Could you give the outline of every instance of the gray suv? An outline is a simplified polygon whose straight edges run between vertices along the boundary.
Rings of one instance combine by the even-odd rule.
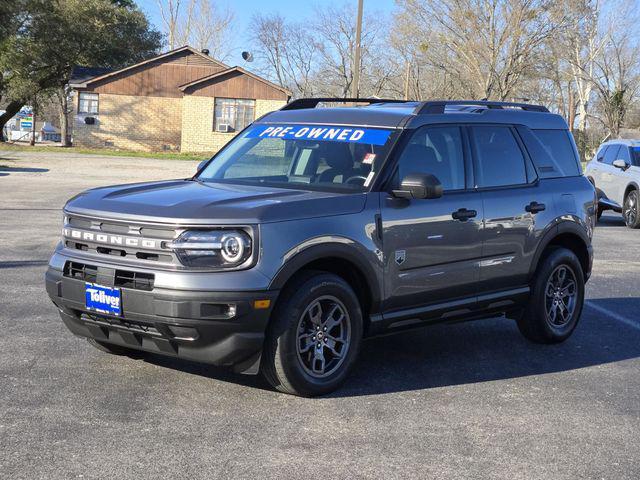
[[[231,368],[242,373],[261,373],[281,392],[310,396],[331,392],[343,382],[356,362],[363,338],[430,324],[499,316],[514,319],[523,335],[534,342],[553,343],[568,339],[578,323],[592,264],[591,240],[597,207],[594,186],[582,175],[577,153],[564,119],[537,105],[471,101],[406,102],[358,99],[359,106],[318,108],[320,103],[337,99],[300,99],[257,120],[200,167],[193,178],[90,189],[74,197],[65,206],[62,239],[51,258],[45,285],[67,328],[101,350],[117,354],[152,352]]]

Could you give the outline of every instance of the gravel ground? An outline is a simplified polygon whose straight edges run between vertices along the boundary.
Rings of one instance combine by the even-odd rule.
[[[640,231],[628,231],[616,215],[605,215],[595,234],[595,270],[587,288],[588,302],[577,330],[565,344],[553,346],[532,345],[523,339],[512,322],[499,319],[430,328],[366,341],[357,369],[343,389],[323,399],[302,399],[275,393],[258,377],[241,376],[197,364],[150,355],[141,361],[104,354],[67,332],[44,291],[43,276],[48,258],[58,239],[63,201],[82,190],[100,185],[190,176],[197,162],[75,155],[57,150],[41,153],[0,151],[0,416],[0,479],[136,478],[383,478],[636,479],[640,477],[640,302]]]

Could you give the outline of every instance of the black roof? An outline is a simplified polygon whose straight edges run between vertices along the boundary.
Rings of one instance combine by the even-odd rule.
[[[546,107],[538,105],[518,103],[466,100],[407,101],[374,99],[345,99],[324,98],[320,99],[303,99],[295,100],[278,111],[270,113],[259,119],[259,123],[282,123],[348,125],[400,128],[407,127],[415,128],[424,124],[445,123],[504,123],[525,125],[537,129],[567,129],[567,124],[562,116],[550,113]],[[321,103],[329,103],[333,104],[338,102],[361,103],[356,106],[314,108]]]
[[[74,66],[72,72],[69,82],[71,85],[83,83],[92,78],[101,75],[103,75],[112,71],[112,69],[99,67],[92,67]]]

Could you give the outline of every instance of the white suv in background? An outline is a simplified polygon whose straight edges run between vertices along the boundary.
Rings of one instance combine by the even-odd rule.
[[[640,213],[638,204],[640,199],[640,140],[627,140],[619,139],[609,141],[601,145],[596,155],[587,165],[585,174],[597,189],[599,201],[598,219],[604,210],[612,210],[622,213],[626,225],[630,228],[640,228]]]

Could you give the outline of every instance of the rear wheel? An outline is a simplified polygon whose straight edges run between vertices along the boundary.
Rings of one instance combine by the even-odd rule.
[[[262,361],[262,374],[280,392],[304,396],[316,396],[333,391],[346,379],[354,364],[358,354],[363,333],[361,309],[356,295],[348,283],[336,275],[318,272],[310,274],[283,291],[269,326]]]
[[[108,343],[97,340],[96,339],[88,338],[87,340],[89,344],[90,344],[99,350],[103,352],[111,354],[118,355],[128,356],[134,358],[139,358],[143,356],[144,352],[137,350]]]
[[[640,218],[638,202],[639,202],[639,197],[638,190],[634,189],[627,193],[624,201],[623,212],[623,216],[625,223],[629,228],[636,229],[640,227]]]
[[[518,320],[518,328],[526,338],[537,343],[558,343],[567,339],[572,333],[577,325],[583,307],[584,297],[584,277],[581,265],[575,254],[566,248],[555,248],[541,261],[535,276],[528,305]]]

